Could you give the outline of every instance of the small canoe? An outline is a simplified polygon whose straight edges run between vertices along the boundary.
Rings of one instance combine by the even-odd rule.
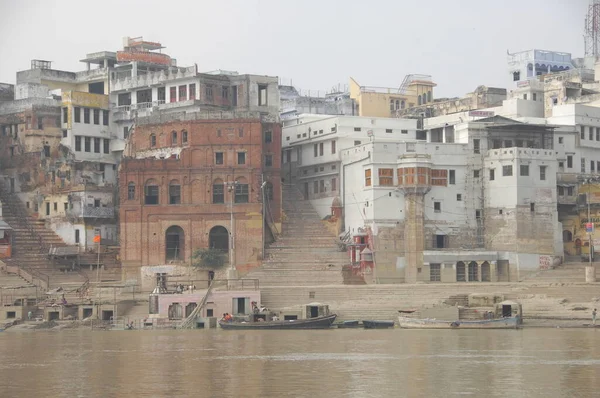
[[[393,328],[394,326],[394,321],[392,320],[363,320],[363,325],[365,329],[380,329]]]
[[[335,313],[327,316],[306,319],[292,320],[262,321],[264,322],[228,322],[220,321],[219,324],[223,330],[235,330],[272,329],[279,330],[283,329],[287,330],[300,329],[327,329],[331,327],[337,316]]]
[[[338,328],[356,328],[360,327],[359,321],[357,320],[347,320],[349,321],[344,321],[335,325]]]
[[[398,320],[400,328],[415,329],[513,329],[518,328],[519,322],[519,317],[512,317],[484,320],[457,320],[453,321],[432,319],[423,319],[411,318],[399,316]]]

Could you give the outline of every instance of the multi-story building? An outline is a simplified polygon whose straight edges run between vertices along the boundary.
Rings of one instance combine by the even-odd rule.
[[[319,92],[314,93],[310,91],[301,94],[294,86],[279,85],[281,106],[280,114],[282,120],[292,119],[303,114],[345,115],[350,116],[354,116],[358,109],[355,106],[355,101],[350,97],[350,93],[346,90],[337,87],[321,96]]]
[[[427,136],[403,142],[370,142],[341,152],[345,172],[341,185],[346,230],[356,236],[366,233],[375,263],[375,277],[379,282],[458,281],[514,281],[538,269],[540,264],[552,263],[563,254],[561,230],[556,211],[556,179],[559,157],[553,147],[553,128],[542,125],[531,125],[500,117],[464,122],[447,134],[449,139],[443,140],[427,131]]]
[[[341,162],[340,153],[348,148],[357,148],[366,143],[375,141],[394,142],[416,139],[417,120],[412,119],[314,115],[305,114],[284,121],[282,148],[283,152],[282,173],[284,180],[296,184],[306,199],[309,199],[321,217],[328,215],[335,200],[340,198],[340,183],[344,176],[344,169]]]

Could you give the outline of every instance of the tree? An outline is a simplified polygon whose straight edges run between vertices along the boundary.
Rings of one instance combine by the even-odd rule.
[[[192,256],[193,261],[192,262],[193,266],[201,268],[216,269],[221,268],[225,263],[225,256],[221,250],[213,248],[203,248],[201,249],[196,249]]]

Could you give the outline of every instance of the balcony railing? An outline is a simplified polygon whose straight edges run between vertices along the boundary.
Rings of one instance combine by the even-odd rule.
[[[85,206],[80,209],[76,210],[74,209],[69,211],[69,214],[74,217],[81,218],[114,218],[115,210],[114,212],[114,207],[110,206],[111,207],[97,207]]]

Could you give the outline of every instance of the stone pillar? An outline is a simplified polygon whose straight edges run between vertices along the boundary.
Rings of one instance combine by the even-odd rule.
[[[446,143],[446,127],[443,127],[442,132],[442,143]]]
[[[490,282],[496,282],[498,281],[497,262],[498,261],[489,261],[490,267]]]
[[[589,283],[596,282],[596,276],[595,267],[593,266],[586,266],[585,269],[585,275],[586,283]]]
[[[423,261],[424,239],[424,194],[418,193],[413,193],[405,192],[405,219],[404,228],[406,261],[405,274],[405,283],[417,283],[417,268],[422,267]]]

